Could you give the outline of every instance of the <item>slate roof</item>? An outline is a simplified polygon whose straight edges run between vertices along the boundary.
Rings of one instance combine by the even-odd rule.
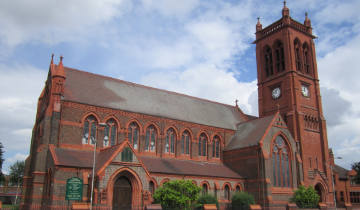
[[[151,115],[158,116],[206,125],[235,130],[238,123],[244,122],[248,118],[237,107],[210,101],[169,91],[148,87],[112,78],[64,67],[66,78],[64,88],[64,95],[63,100],[98,106]]]
[[[223,164],[221,163],[212,163],[195,161],[189,160],[167,159],[163,158],[142,156],[137,156],[140,161],[142,161],[146,168],[149,172],[171,174],[185,175],[206,176],[214,177],[235,178],[241,178],[241,176]],[[60,148],[54,148],[50,149],[53,151],[53,158],[55,161],[55,165],[65,166],[69,167],[92,168],[93,158],[93,151],[85,151],[72,149]],[[97,171],[105,165],[105,164],[110,158],[118,149],[122,144],[117,145],[96,153],[96,167],[95,171]]]
[[[223,164],[221,163],[216,163],[202,162],[189,160],[167,159],[162,158],[154,157],[141,156],[140,158],[145,166],[149,172],[156,173],[174,174],[181,175],[190,175],[205,176],[214,177],[235,178],[241,178],[241,176]]]
[[[335,164],[333,168],[334,172],[338,174],[340,179],[348,179],[347,173],[349,172],[347,169],[343,168],[340,166]]]
[[[55,152],[50,154],[54,155],[53,156],[54,161],[55,159],[55,165],[65,166],[72,167],[91,168],[92,167],[93,159],[93,152],[91,151],[87,151],[71,149],[59,148],[51,148],[51,150]]]
[[[55,165],[66,166],[71,167],[92,168],[93,160],[93,151],[89,150],[82,150],[62,148],[57,148],[53,148],[54,153],[53,158],[55,161]],[[107,148],[96,152],[96,169],[94,170],[98,171],[110,158],[117,150],[122,144],[119,144],[112,147]]]
[[[266,130],[270,125],[270,124],[274,118],[275,115],[271,115],[266,117],[261,118],[257,118],[253,120],[239,124],[234,136],[232,136],[229,142],[225,147],[224,149],[225,151],[230,150],[238,149],[247,147],[257,145],[261,139],[264,135]]]

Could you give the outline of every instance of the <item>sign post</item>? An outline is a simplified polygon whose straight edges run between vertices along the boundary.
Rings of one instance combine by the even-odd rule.
[[[69,201],[70,200],[82,200],[83,184],[83,180],[77,177],[73,177],[68,179],[67,178],[66,189],[66,194],[65,199]]]

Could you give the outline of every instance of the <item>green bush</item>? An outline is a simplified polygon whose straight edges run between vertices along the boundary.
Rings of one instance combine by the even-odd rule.
[[[300,186],[297,190],[294,191],[294,194],[290,201],[296,203],[296,205],[300,208],[317,208],[319,201],[320,197],[312,186],[310,186],[306,188],[304,186]]]
[[[250,204],[255,204],[255,201],[253,196],[246,192],[236,192],[232,197],[232,209],[235,210],[248,210],[250,206]]]
[[[195,205],[196,209],[202,209],[203,205],[206,204],[216,204],[216,205],[219,210],[219,206],[218,201],[214,196],[209,194],[204,194],[206,195],[201,195],[197,200],[197,204]]]
[[[161,203],[162,209],[167,210],[169,209],[174,210],[185,210],[190,209],[194,202],[198,199],[201,188],[192,183],[192,181],[188,180],[174,180],[165,183],[155,191],[154,196],[155,203]]]

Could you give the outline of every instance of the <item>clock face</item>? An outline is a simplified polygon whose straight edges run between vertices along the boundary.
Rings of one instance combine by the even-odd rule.
[[[309,97],[309,91],[308,86],[304,85],[302,85],[301,88],[302,95],[306,97]]]
[[[281,93],[281,91],[280,87],[277,87],[272,90],[272,95],[273,99],[276,99],[280,97]]]

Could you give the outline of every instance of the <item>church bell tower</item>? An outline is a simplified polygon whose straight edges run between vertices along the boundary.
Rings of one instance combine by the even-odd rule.
[[[333,191],[330,167],[326,127],[326,123],[323,114],[321,100],[314,41],[312,40],[316,38],[312,33],[311,22],[306,12],[303,24],[291,18],[289,9],[284,0],[284,6],[282,10],[282,18],[263,29],[259,19],[256,26],[256,52],[258,84],[258,92],[259,114],[260,117],[271,115],[279,111],[284,120],[297,143],[297,161],[302,169],[297,169],[302,178],[298,180],[299,184],[310,185],[314,186],[321,196],[321,201],[331,203],[333,199],[332,195]]]

